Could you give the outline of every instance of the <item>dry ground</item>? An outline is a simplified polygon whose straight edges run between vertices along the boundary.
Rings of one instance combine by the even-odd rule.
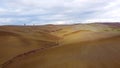
[[[118,27],[119,23],[117,26],[112,24],[113,25],[107,24],[87,24],[83,25],[79,24],[75,24],[73,25],[55,25],[35,26],[4,26],[0,27],[0,63],[2,67],[3,68],[120,68],[120,27]]]

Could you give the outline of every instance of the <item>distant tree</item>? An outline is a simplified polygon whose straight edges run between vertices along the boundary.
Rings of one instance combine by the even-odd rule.
[[[25,22],[24,25],[25,26],[26,26]]]

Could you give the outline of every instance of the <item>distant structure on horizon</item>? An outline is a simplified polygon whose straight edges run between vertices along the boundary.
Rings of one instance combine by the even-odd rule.
[[[25,26],[26,26],[25,22],[24,25]]]

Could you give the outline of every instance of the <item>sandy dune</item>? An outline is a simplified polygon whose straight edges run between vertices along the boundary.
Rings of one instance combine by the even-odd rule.
[[[0,52],[1,56],[0,57],[0,61],[2,65],[2,68],[120,68],[120,41],[120,32],[118,26],[116,27],[110,27],[113,25],[101,24],[87,24],[85,25],[78,24],[74,25],[63,25],[60,26],[56,25],[49,25],[38,27],[33,27],[36,29],[29,32],[26,32],[17,27],[11,27],[8,32],[6,27],[2,27],[0,30],[0,42],[1,40],[0,45],[1,47]],[[34,28],[32,27],[24,27],[24,29],[28,29],[30,30]],[[29,42],[29,46],[28,44]]]

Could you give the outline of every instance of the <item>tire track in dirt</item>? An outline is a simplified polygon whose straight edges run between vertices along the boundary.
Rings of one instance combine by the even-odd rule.
[[[18,55],[15,57],[14,57],[6,62],[2,64],[2,68],[6,68],[4,67],[12,63],[16,60],[22,57],[23,57],[36,53],[36,52],[45,50],[49,48],[53,48],[60,45],[59,44],[59,43],[56,42],[56,44],[47,46],[48,47],[43,47],[38,49],[32,50],[28,52]]]
[[[15,62],[15,61],[20,59],[21,58],[22,60],[22,57],[25,57],[33,54],[38,52],[43,51],[50,48],[54,48],[60,46],[60,45],[59,41],[63,40],[61,38],[60,40],[57,40],[57,41],[54,45],[52,44],[45,47],[44,47],[37,49],[27,52],[26,52],[22,54],[18,55],[10,60],[6,62],[3,64],[2,63],[2,68],[6,68],[6,66],[7,66]],[[119,35],[118,37],[120,37]],[[108,38],[107,37],[107,39],[108,39]]]
[[[36,41],[36,42],[41,42],[41,43],[44,43],[41,48],[35,49],[35,50],[31,50],[31,51],[29,51],[22,54],[19,54],[17,56],[13,57],[12,59],[8,60],[5,63],[3,63],[3,65],[7,63],[11,63],[13,61],[13,59],[18,58],[18,57],[22,57],[29,54],[31,54],[40,50],[44,50],[44,49],[50,48],[50,47],[57,46],[58,44],[57,42],[47,41],[47,40],[33,39],[34,41]],[[30,43],[29,38],[24,37],[24,35],[21,34],[19,34],[19,32],[14,32],[14,31],[6,31],[6,30],[0,30],[0,36],[4,38],[5,37],[9,39],[9,37],[16,37],[20,42],[23,42],[24,44],[29,45],[29,44],[32,44]],[[60,39],[60,37],[58,37],[51,34],[50,33],[48,33],[44,35],[50,38],[51,37],[51,40],[55,40],[56,41]],[[0,64],[0,68],[1,68],[1,64]],[[47,35],[47,34],[49,34]],[[48,36],[49,35],[49,36]],[[2,40],[2,39],[1,40]],[[55,39],[56,39],[56,40]],[[40,44],[41,45],[41,44]],[[49,44],[49,45],[48,45]]]
[[[58,47],[61,45],[59,43],[60,39],[58,42],[57,41],[55,45],[52,45],[38,49],[33,50],[22,54],[18,55],[10,60],[3,64],[2,63],[2,68],[5,68],[9,65],[15,62],[15,61],[27,56],[31,55],[38,52],[46,50],[46,49]],[[98,39],[102,41],[102,40],[106,40],[104,39]],[[119,37],[120,37],[120,36],[116,36],[116,38]],[[87,42],[83,42],[81,43],[85,43]],[[107,39],[109,39],[108,37]],[[91,42],[90,40],[89,42]],[[62,40],[62,39],[61,38],[61,40]]]
[[[2,64],[0,68],[4,68],[8,65],[11,64],[16,60],[22,57],[25,57],[32,54],[36,53],[36,52],[45,50],[51,48],[58,47],[59,45],[59,41],[63,38],[53,35],[54,34],[50,34],[50,36],[53,36],[57,38],[55,43],[54,41],[53,43],[55,44],[50,44],[40,48],[26,52],[22,54],[20,54],[14,57],[6,62]],[[26,39],[21,39],[22,41],[24,40]],[[26,41],[24,41],[24,42],[25,42]]]

